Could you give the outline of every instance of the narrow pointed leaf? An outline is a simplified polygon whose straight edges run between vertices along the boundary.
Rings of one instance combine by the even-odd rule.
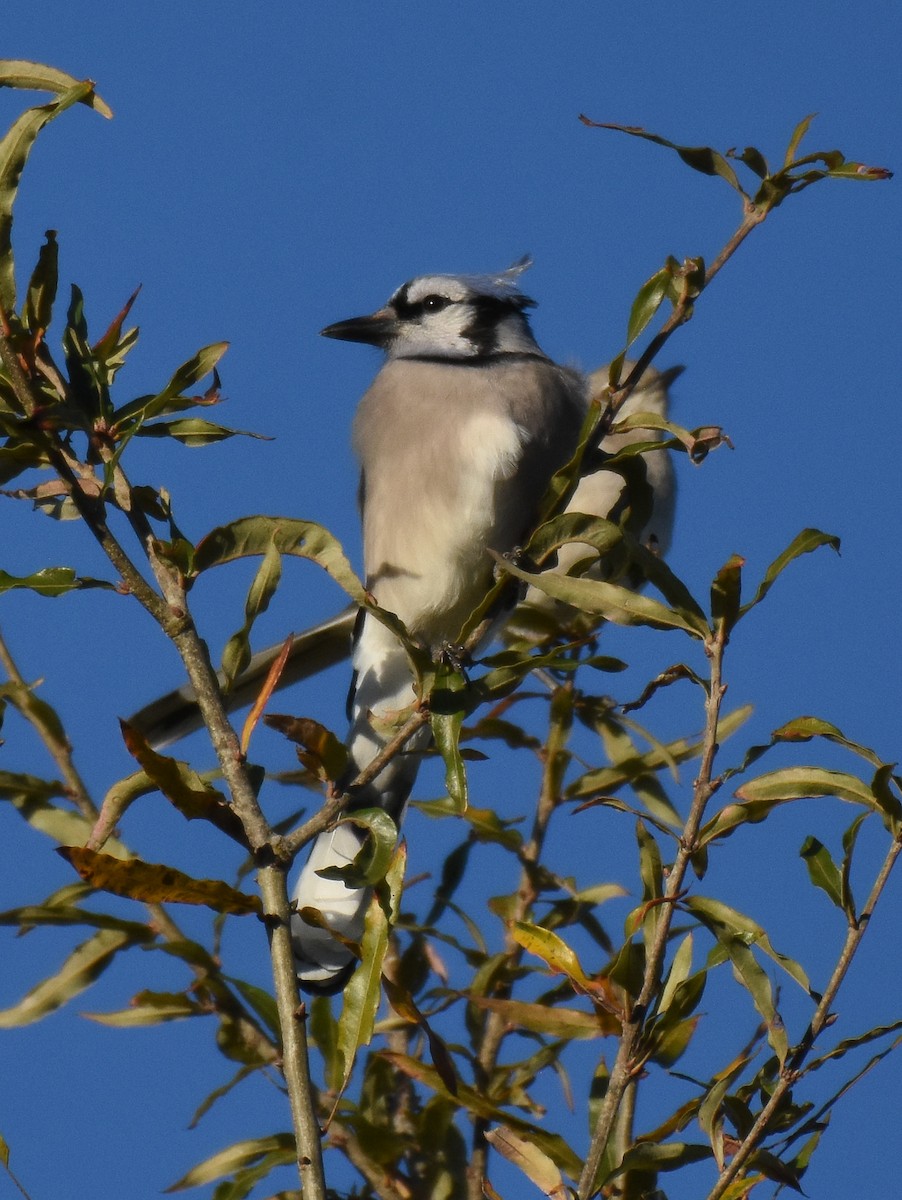
[[[398,848],[382,897],[374,890],[367,912],[361,944],[361,959],[344,990],[344,1001],[337,1031],[337,1049],[343,1064],[343,1088],[348,1084],[360,1046],[369,1044],[373,1035],[376,1014],[381,998],[382,968],[389,941],[390,923],[398,904],[406,859],[406,848],[401,844]]]
[[[116,953],[130,944],[130,935],[122,930],[107,929],[99,931],[70,954],[58,972],[32,989],[18,1004],[0,1012],[0,1028],[12,1028],[32,1023],[55,1011],[88,988],[109,965]]]
[[[5,591],[21,589],[30,590],[42,596],[54,598],[75,590],[90,588],[102,588],[115,591],[115,586],[107,581],[78,576],[73,569],[65,567],[47,567],[27,576],[17,577],[0,570],[0,594]]]
[[[743,196],[745,194],[734,171],[723,155],[709,147],[703,146],[684,146],[647,131],[641,127],[594,121],[582,115],[579,120],[590,127],[608,129],[622,132],[674,150],[687,165],[703,174],[721,177]]]
[[[241,915],[262,912],[259,897],[243,894],[221,881],[196,879],[164,864],[146,863],[137,859],[121,860],[80,847],[58,847],[58,853],[68,861],[82,877],[94,887],[121,896],[152,903],[184,903],[208,906],[217,912]]]
[[[52,66],[25,60],[0,59],[0,87],[48,91],[62,96],[72,89],[90,85],[89,89],[80,101],[109,120],[114,115],[108,105],[93,90],[93,82],[80,80]]]
[[[813,120],[816,114],[812,113],[803,118],[795,128],[789,142],[784,159],[784,168],[790,167],[795,161],[799,147]]]
[[[797,535],[790,544],[769,566],[752,600],[741,607],[739,615],[743,615],[762,601],[778,577],[789,564],[800,556],[814,551],[825,545],[830,547],[839,554],[840,548],[840,541],[838,537],[824,533],[814,528],[807,528]]]
[[[566,1200],[569,1192],[565,1185],[559,1168],[548,1155],[532,1142],[523,1137],[507,1126],[500,1126],[486,1133],[486,1139],[505,1159],[518,1167],[522,1173],[544,1193],[555,1200]]]
[[[456,814],[465,813],[468,803],[468,789],[466,769],[459,743],[462,724],[465,715],[466,681],[460,671],[444,665],[440,665],[430,700],[430,722],[436,747],[441,755],[445,766],[445,784]]]
[[[232,1174],[238,1170],[267,1156],[275,1154],[287,1165],[295,1160],[297,1152],[293,1135],[286,1133],[266,1137],[246,1140],[232,1145],[199,1163],[165,1191],[170,1193],[200,1186]]]
[[[128,750],[139,763],[148,779],[187,820],[203,819],[210,822],[241,845],[247,848],[249,844],[240,819],[223,794],[213,787],[186,764],[154,751],[140,733],[126,722],[120,722],[123,739]]]
[[[12,313],[16,306],[16,288],[11,238],[13,207],[21,174],[37,136],[46,124],[75,103],[91,103],[96,99],[91,82],[74,82],[60,91],[56,100],[48,104],[29,109],[15,121],[0,142],[0,304],[5,312]],[[13,87],[14,72],[1,81]]]
[[[742,785],[735,793],[742,801],[757,800],[775,801],[805,797],[834,796],[845,801],[863,805],[879,813],[888,829],[894,831],[902,825],[902,804],[891,794],[879,795],[859,778],[850,774],[817,767],[793,767],[767,773]]]
[[[799,852],[805,863],[811,882],[823,891],[837,907],[843,908],[843,893],[841,873],[826,847],[815,837],[809,836],[805,840]]]
[[[635,593],[619,585],[596,580],[544,573],[529,573],[497,555],[499,563],[505,571],[530,584],[547,594],[585,612],[596,613],[617,624],[630,625],[639,624],[661,629],[679,629],[697,639],[707,638],[708,627],[691,613],[680,613],[647,596]]]
[[[353,571],[337,539],[322,526],[310,521],[264,516],[244,518],[213,530],[197,545],[195,567],[197,573],[249,556],[264,555],[272,544],[279,553],[308,558],[318,563],[359,604],[367,603],[363,586]]]

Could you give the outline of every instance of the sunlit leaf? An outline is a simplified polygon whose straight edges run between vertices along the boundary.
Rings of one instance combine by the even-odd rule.
[[[565,974],[581,991],[591,987],[592,982],[583,969],[575,952],[556,934],[539,926],[523,922],[518,922],[511,930],[511,935],[524,949],[540,958],[556,973]]]
[[[507,1126],[500,1126],[487,1132],[485,1138],[506,1159],[518,1167],[523,1174],[543,1192],[556,1200],[566,1200],[569,1194],[557,1165],[536,1145]]]
[[[76,948],[67,958],[57,973],[37,985],[17,1004],[0,1012],[0,1028],[12,1028],[32,1023],[55,1011],[88,988],[104,971],[118,952],[134,942],[129,933],[115,929],[102,929]]]
[[[209,1016],[209,1009],[195,1001],[184,993],[169,993],[142,991],[134,997],[129,1008],[115,1012],[95,1013],[86,1012],[82,1015],[98,1023],[113,1027],[126,1028],[150,1026],[194,1016]]]
[[[833,796],[848,802],[862,805],[879,813],[888,829],[894,831],[902,826],[902,804],[891,794],[878,795],[873,789],[856,776],[823,768],[802,766],[786,768],[765,774],[745,783],[735,793],[743,801],[765,801],[771,803],[805,797]]]
[[[627,333],[627,347],[637,339],[653,318],[667,294],[670,278],[669,271],[662,269],[643,284],[633,301],[629,317]]]
[[[79,101],[108,119],[113,117],[112,109],[93,90],[92,81],[82,81],[54,67],[39,63],[25,60],[3,59],[0,62],[0,87],[47,91],[62,96],[74,88],[90,84],[90,89]]]
[[[296,1159],[296,1149],[293,1135],[286,1133],[238,1142],[216,1153],[194,1167],[175,1183],[165,1190],[170,1193],[200,1186],[229,1175],[240,1169],[267,1156],[275,1156],[280,1163],[289,1164]]]

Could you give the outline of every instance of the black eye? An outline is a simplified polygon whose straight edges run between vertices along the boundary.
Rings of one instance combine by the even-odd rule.
[[[423,310],[427,312],[437,312],[447,307],[450,302],[448,298],[437,294],[433,294],[425,297],[422,302]]]

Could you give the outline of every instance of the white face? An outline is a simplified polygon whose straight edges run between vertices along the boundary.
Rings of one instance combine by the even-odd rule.
[[[522,299],[510,289],[476,290],[465,277],[433,275],[420,277],[404,285],[394,293],[385,311],[395,317],[394,335],[385,348],[390,357],[478,358],[499,352],[533,352],[537,349],[522,310]]]

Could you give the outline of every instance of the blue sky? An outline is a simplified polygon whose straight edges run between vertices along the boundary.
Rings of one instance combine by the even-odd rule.
[[[121,398],[154,390],[200,345],[225,338],[223,422],[271,435],[274,442],[236,440],[202,452],[159,445],[135,447],[130,474],[172,490],[180,522],[193,537],[235,516],[261,511],[317,519],[334,531],[357,562],[356,471],[348,441],[354,405],[379,362],[373,352],[317,338],[324,324],[376,308],[401,281],[427,271],[493,271],[530,252],[537,339],[553,357],[590,369],[619,351],[632,295],[668,254],[713,257],[740,218],[734,193],[652,144],[582,127],[577,115],[644,126],[680,142],[758,148],[778,159],[798,119],[817,111],[807,149],[840,148],[851,158],[901,169],[900,13],[891,0],[750,6],[718,3],[457,3],[151,5],[45,0],[39,21],[22,6],[4,16],[3,56],[39,60],[94,79],[116,116],[110,123],[83,109],[66,114],[43,134],[24,176],[14,234],[20,273],[28,271],[47,227],[59,230],[62,281],[81,285],[98,335],[139,282],[141,341],[121,379]],[[741,249],[660,360],[687,365],[675,391],[675,418],[685,425],[722,424],[735,443],[696,468],[680,460],[680,508],[671,564],[700,595],[730,553],[742,553],[752,582],[798,530],[811,524],[842,537],[842,556],[823,551],[795,565],[738,633],[728,661],[730,704],[755,703],[748,742],[800,713],[818,713],[891,760],[899,755],[899,379],[899,182],[876,185],[825,182],[785,204]],[[118,1008],[148,977],[144,964],[119,966],[74,1007],[39,1025],[4,1034],[1,1128],[32,1197],[154,1195],[197,1159],[229,1141],[284,1124],[274,1093],[249,1117],[238,1101],[221,1106],[197,1132],[184,1132],[195,1103],[223,1077],[219,1058],[185,1025],[126,1034],[79,1020],[74,1009]],[[82,768],[98,795],[131,768],[115,720],[180,679],[175,653],[156,644],[137,604],[90,592],[50,603],[10,594],[0,600],[0,624],[23,668],[65,718]],[[825,968],[839,932],[806,886],[796,852],[806,832],[835,837],[850,815],[811,808],[726,851],[723,882],[744,871],[736,902],[764,921],[787,952]],[[890,1059],[842,1103],[805,1186],[819,1200],[884,1193],[902,1093],[899,1061]],[[896,879],[841,1003],[851,1031],[897,1018],[902,973],[896,950],[902,895]],[[22,575],[52,561],[102,575],[105,567],[82,530],[41,520],[6,500],[1,568]],[[66,866],[11,813],[0,813],[0,908],[42,897],[66,881]],[[259,634],[262,643],[331,613],[343,598],[311,568],[294,562]],[[34,935],[18,943],[3,933],[0,1005],[11,1003],[65,952],[69,935]],[[150,803],[127,829],[130,844],[193,869],[209,842]],[[235,569],[197,587],[198,621],[215,648],[239,625],[248,572]],[[686,651],[667,636],[615,630],[609,650],[631,660],[635,685]],[[339,672],[296,699],[296,708],[340,728],[345,677]],[[29,737],[10,719],[0,762],[6,769],[39,770]],[[670,704],[648,718],[667,733],[698,720]],[[266,970],[262,948],[246,933],[236,947],[247,972]],[[21,94],[0,93],[5,123],[25,104]],[[230,872],[235,864],[214,848],[204,870]],[[562,829],[557,851],[588,872]],[[414,817],[409,837],[425,839],[436,828]]]

